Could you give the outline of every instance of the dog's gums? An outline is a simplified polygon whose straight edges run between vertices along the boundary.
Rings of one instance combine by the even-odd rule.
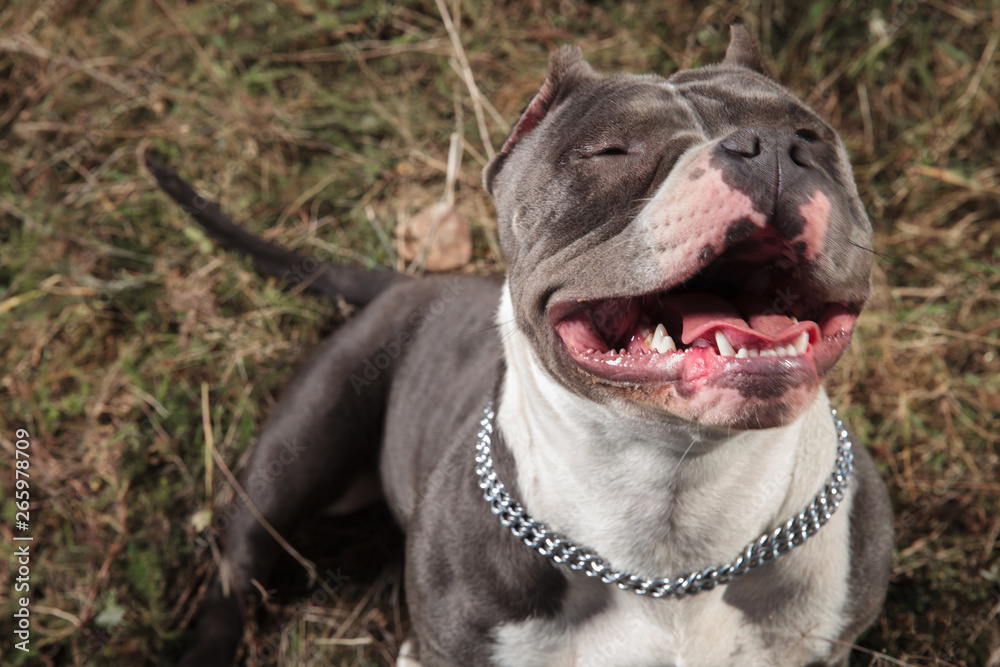
[[[549,310],[550,320],[572,362],[587,374],[613,383],[652,384],[704,379],[714,373],[768,374],[770,368],[786,374],[793,369],[811,379],[828,372],[847,345],[857,317],[856,309],[846,304],[813,299],[799,277],[798,265],[786,244],[770,233],[762,233],[735,246],[694,277],[674,288],[653,294],[552,304]]]

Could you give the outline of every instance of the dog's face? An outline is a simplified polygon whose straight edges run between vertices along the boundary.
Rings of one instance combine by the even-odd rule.
[[[854,324],[869,292],[871,225],[858,198],[846,152],[836,133],[816,114],[764,73],[754,44],[744,29],[736,28],[724,63],[670,76],[596,75],[575,48],[556,53],[547,79],[484,176],[495,201],[517,323],[546,370],[579,394],[633,411],[666,413],[706,425],[764,429],[791,422],[815,397],[821,376],[830,370],[848,344]]]

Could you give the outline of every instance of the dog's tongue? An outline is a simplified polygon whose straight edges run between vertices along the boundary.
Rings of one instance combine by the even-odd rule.
[[[665,309],[672,311],[682,324],[682,342],[687,345],[703,335],[707,331],[723,324],[748,333],[753,332],[763,337],[773,340],[782,332],[794,325],[793,321],[785,315],[775,312],[769,300],[750,295],[740,295],[731,302],[713,294],[690,292],[663,297],[660,302]]]
[[[754,331],[768,337],[776,338],[794,324],[793,320],[787,315],[777,312],[776,309],[784,305],[778,300],[747,294],[743,294],[733,298],[733,303]]]

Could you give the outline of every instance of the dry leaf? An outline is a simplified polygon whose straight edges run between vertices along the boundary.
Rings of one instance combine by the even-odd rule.
[[[462,267],[471,261],[472,253],[472,241],[468,223],[455,208],[444,202],[438,202],[425,208],[410,218],[397,225],[395,233],[399,253],[407,263],[424,256],[422,264],[427,271],[448,271]]]

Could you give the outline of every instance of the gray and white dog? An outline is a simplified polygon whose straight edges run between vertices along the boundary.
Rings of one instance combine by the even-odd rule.
[[[887,492],[866,450],[852,445],[819,383],[845,349],[870,287],[871,227],[857,193],[844,147],[829,125],[767,75],[747,30],[735,26],[724,62],[670,76],[597,75],[574,47],[556,52],[546,79],[483,178],[495,201],[508,276],[410,279],[391,273],[323,265],[310,279],[311,288],[367,306],[317,350],[286,391],[262,433],[243,479],[256,509],[282,534],[344,496],[366,469],[380,474],[385,495],[406,535],[406,592],[414,630],[397,664],[432,666],[595,666],[846,665],[851,643],[879,614],[889,577],[892,519]],[[226,551],[220,577],[203,604],[195,642],[183,665],[228,665],[241,639],[243,597],[252,593],[251,579],[266,583],[280,548],[249,511],[238,511],[225,537]],[[302,259],[245,233],[160,163],[148,161],[160,184],[222,242],[250,254],[263,269],[280,275]],[[301,454],[285,466],[280,485],[250,483],[293,441]]]

